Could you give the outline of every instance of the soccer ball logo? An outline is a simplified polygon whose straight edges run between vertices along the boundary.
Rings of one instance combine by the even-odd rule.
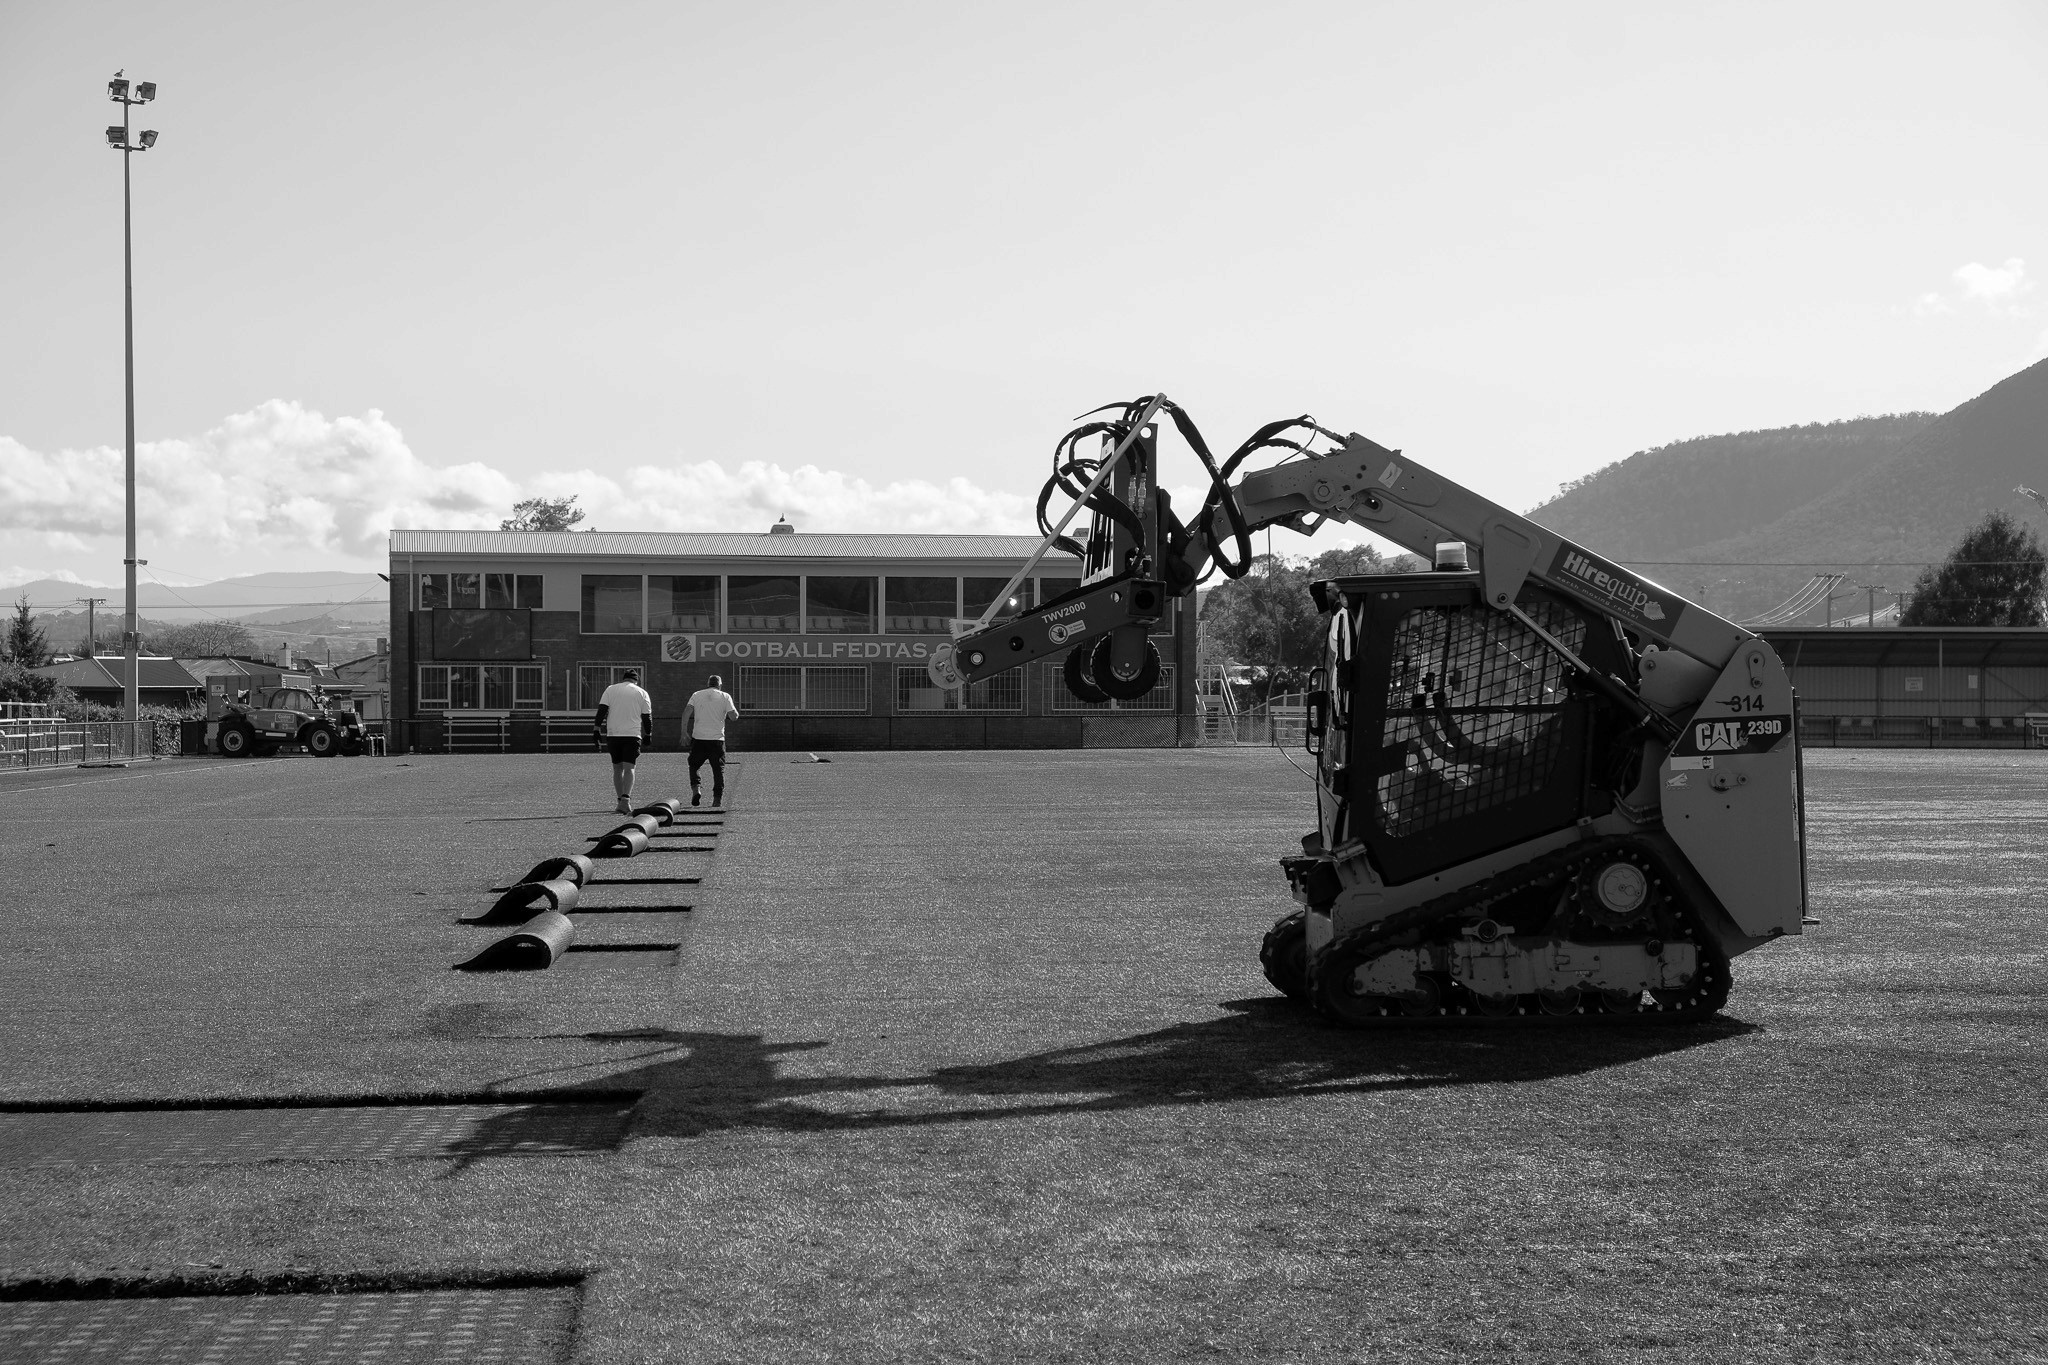
[[[694,661],[696,654],[696,638],[692,635],[667,635],[662,638],[662,656],[665,662],[674,663],[688,663]]]

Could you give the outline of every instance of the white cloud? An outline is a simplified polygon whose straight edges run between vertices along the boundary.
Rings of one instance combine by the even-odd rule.
[[[380,411],[332,420],[290,401],[275,400],[228,418],[205,435],[138,445],[138,514],[145,555],[159,549],[169,561],[182,546],[210,558],[233,551],[251,573],[285,551],[375,563],[383,557],[391,528],[491,529],[524,497],[577,495],[590,523],[608,530],[765,530],[780,514],[810,531],[1030,532],[1032,499],[958,478],[946,481],[902,480],[881,484],[809,464],[789,468],[762,460],[633,466],[616,475],[569,469],[520,480],[481,462],[438,468],[420,459]],[[43,454],[0,436],[0,530],[40,534],[49,542],[124,534],[122,451],[108,446]]]
[[[2021,297],[2032,292],[2036,285],[2028,278],[2024,261],[2016,257],[2007,259],[2002,266],[1995,268],[1972,262],[1958,268],[1953,275],[1966,298],[1982,302],[1996,310],[2008,309]]]
[[[1955,313],[1959,305],[1977,306],[1993,314],[2024,317],[2032,311],[2026,300],[2036,291],[2036,281],[2028,276],[2023,258],[2012,257],[1997,267],[1973,261],[1952,271],[1953,288],[1946,292],[1924,292],[1914,303],[1914,312],[1924,315]]]

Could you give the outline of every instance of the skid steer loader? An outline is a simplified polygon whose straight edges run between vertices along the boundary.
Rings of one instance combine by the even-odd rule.
[[[1783,664],[1762,638],[1359,435],[1339,436],[1305,417],[1265,426],[1219,463],[1182,409],[1156,394],[1109,410],[1063,437],[1038,508],[1043,544],[1000,601],[1055,547],[1083,558],[1082,585],[1013,618],[959,621],[928,667],[937,685],[957,688],[1061,651],[1069,687],[1086,700],[1143,696],[1161,672],[1148,627],[1214,570],[1235,578],[1251,567],[1250,534],[1274,524],[1310,535],[1327,520],[1360,524],[1433,562],[1433,571],[1342,578],[1313,585],[1326,633],[1310,696],[1307,742],[1317,772],[1317,824],[1280,863],[1297,908],[1268,931],[1259,956],[1277,989],[1345,1025],[1706,1019],[1727,1001],[1732,957],[1802,927],[1806,901],[1798,704]],[[1157,474],[1158,418],[1169,417],[1209,473],[1209,493],[1190,523],[1176,516]],[[1238,477],[1243,462],[1267,449],[1288,452],[1281,464]],[[1082,509],[1091,515],[1085,542],[1065,534]],[[1047,514],[1056,493],[1072,500],[1057,524]]]

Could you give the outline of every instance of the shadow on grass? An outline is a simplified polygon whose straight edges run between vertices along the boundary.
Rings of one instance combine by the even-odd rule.
[[[980,1065],[936,1068],[922,1075],[786,1076],[779,1073],[778,1057],[830,1046],[826,1040],[769,1044],[760,1036],[651,1029],[579,1036],[595,1041],[649,1043],[627,1069],[602,1073],[602,1086],[643,1091],[633,1134],[692,1138],[723,1129],[760,1128],[792,1131],[884,1128],[1289,1097],[1535,1081],[1576,1075],[1693,1049],[1751,1032],[1756,1026],[1724,1018],[1690,1026],[1437,1028],[1354,1032],[1338,1029],[1275,997],[1225,1002],[1229,1017]]]

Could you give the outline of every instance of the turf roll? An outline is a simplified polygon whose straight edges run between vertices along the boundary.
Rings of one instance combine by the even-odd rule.
[[[653,816],[662,827],[673,822],[682,806],[676,798],[669,798],[637,808],[632,814],[639,816]]]
[[[548,969],[567,950],[575,935],[573,923],[559,911],[547,910],[525,921],[517,932],[497,941],[472,958],[456,966],[459,971],[515,971]]]
[[[634,826],[624,826],[619,829],[600,837],[590,852],[593,858],[629,858],[644,852],[650,847],[649,833],[645,830]]]
[[[523,876],[518,879],[518,883],[529,883],[561,879],[572,882],[579,886],[587,884],[592,870],[590,859],[584,855],[565,855],[545,859],[538,863]]]
[[[548,910],[566,914],[575,909],[580,893],[579,884],[564,879],[526,880],[505,891],[487,912],[479,916],[463,920],[467,924],[491,925],[517,923],[528,918],[536,906],[544,901]]]

